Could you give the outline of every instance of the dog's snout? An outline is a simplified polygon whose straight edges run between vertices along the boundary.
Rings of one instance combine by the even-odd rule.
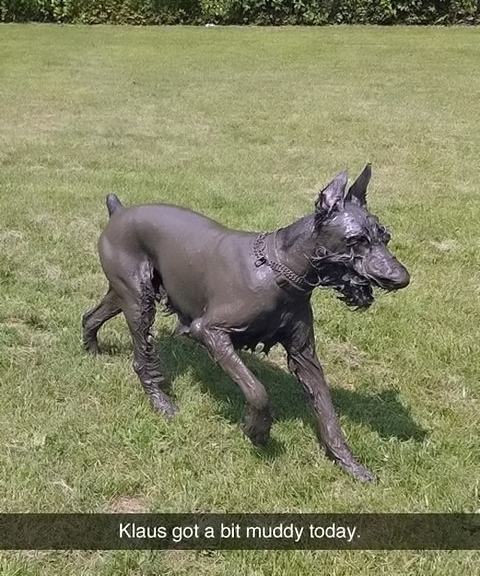
[[[392,275],[388,279],[393,289],[400,289],[404,288],[409,285],[410,281],[410,275],[407,270],[404,266],[397,262],[397,266],[395,270]]]
[[[410,275],[404,266],[394,258],[382,269],[379,270],[375,277],[376,280],[380,286],[388,290],[398,290],[406,287],[410,282]]]
[[[410,276],[406,268],[393,256],[384,251],[376,250],[366,264],[368,276],[381,287],[388,290],[398,290],[406,287],[410,282]]]

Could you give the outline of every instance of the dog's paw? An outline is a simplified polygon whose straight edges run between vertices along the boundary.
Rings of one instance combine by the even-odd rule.
[[[248,432],[244,430],[244,432],[251,441],[254,446],[262,448],[266,446],[269,442],[270,436],[269,434],[261,433],[248,433]]]
[[[265,447],[269,441],[270,437],[270,428],[253,426],[245,422],[242,426],[242,430],[244,433],[256,447]]]
[[[88,353],[92,355],[96,356],[101,354],[101,351],[97,342],[95,341],[87,341],[83,343],[84,350]]]
[[[270,432],[272,421],[272,416],[269,409],[259,412],[248,407],[247,408],[242,429],[244,433],[251,441],[255,446],[264,447],[268,442],[270,438]]]
[[[343,470],[352,476],[356,479],[362,482],[368,483],[376,481],[376,476],[363,466],[354,460],[346,463],[339,461],[337,463]]]
[[[168,418],[173,418],[179,410],[177,406],[165,395],[161,398],[159,395],[151,396],[151,403],[154,410],[155,411],[160,413]]]

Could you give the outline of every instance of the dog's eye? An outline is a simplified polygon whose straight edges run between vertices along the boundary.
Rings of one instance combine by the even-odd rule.
[[[346,239],[347,246],[351,247],[359,244],[368,243],[368,239],[365,234],[361,234],[359,235],[351,236]]]

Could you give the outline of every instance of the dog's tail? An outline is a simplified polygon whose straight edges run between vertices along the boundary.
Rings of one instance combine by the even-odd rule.
[[[121,202],[117,196],[115,194],[111,193],[106,196],[106,204],[110,218],[115,211],[123,206]]]

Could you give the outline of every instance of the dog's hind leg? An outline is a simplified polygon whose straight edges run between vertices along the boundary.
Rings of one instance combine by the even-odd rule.
[[[255,445],[265,445],[269,438],[272,421],[270,402],[263,384],[253,375],[235,351],[229,335],[221,330],[209,328],[201,319],[197,319],[190,325],[190,334],[206,346],[213,358],[241,389],[247,402],[243,428],[244,432]]]
[[[155,410],[171,416],[177,412],[177,408],[165,391],[169,386],[163,372],[160,360],[155,350],[154,339],[151,330],[155,317],[155,296],[156,292],[152,282],[152,268],[149,262],[142,262],[135,272],[124,275],[120,278],[117,269],[116,278],[111,278],[112,284],[120,296],[120,306],[125,317],[133,340],[134,356],[133,367]]]
[[[107,321],[121,312],[117,296],[113,290],[109,288],[108,292],[98,305],[84,314],[82,318],[83,336],[83,344],[85,349],[89,352],[95,354],[99,353],[97,334],[102,325]]]

